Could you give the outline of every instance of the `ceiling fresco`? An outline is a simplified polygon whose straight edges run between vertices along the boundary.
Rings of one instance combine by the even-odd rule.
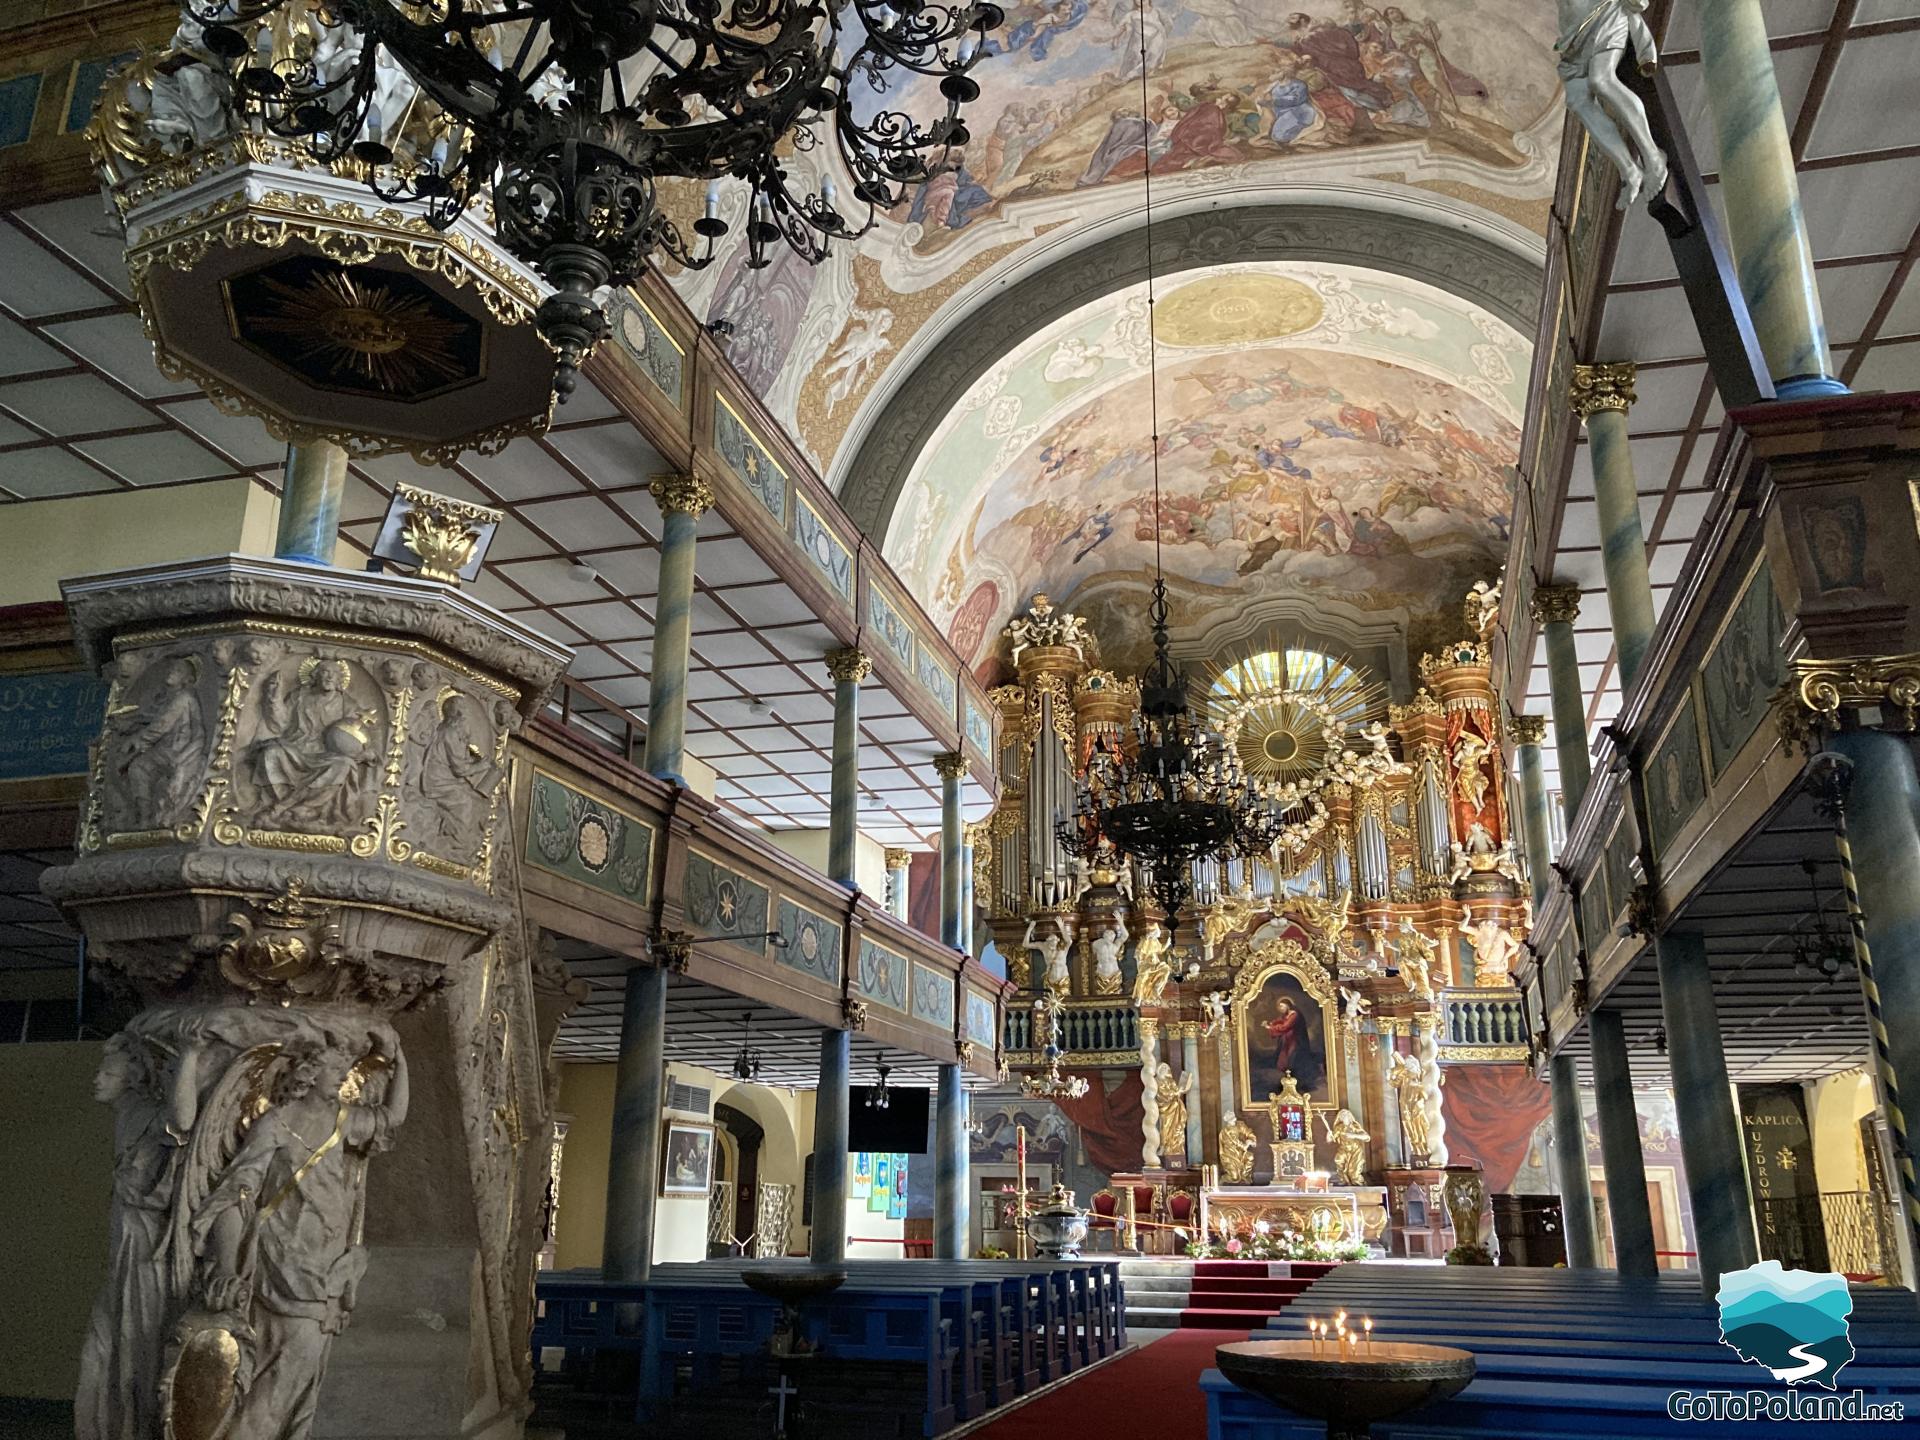
[[[1175,637],[1198,649],[1216,625],[1286,608],[1390,623],[1415,645],[1456,616],[1460,593],[1497,569],[1504,555],[1527,372],[1527,342],[1506,324],[1458,297],[1410,279],[1342,266],[1273,262],[1216,268],[1162,288],[1158,305],[1161,526]],[[1131,288],[1083,308],[1039,332],[990,370],[942,425],[910,475],[883,551],[970,662],[990,659],[1001,626],[1034,590],[1090,618],[1108,664],[1127,669],[1146,657],[1145,607],[1155,548],[1145,287]]]
[[[1317,0],[1301,11],[1266,0],[1161,0],[1147,10],[1147,123],[1142,123],[1136,0],[1031,0],[1011,5],[991,62],[974,71],[983,91],[966,113],[972,137],[955,170],[936,179],[856,246],[843,247],[817,269],[783,257],[756,273],[734,256],[675,280],[698,315],[730,324],[729,353],[831,481],[866,424],[929,349],[986,291],[1035,266],[1053,262],[1107,228],[1135,223],[1149,156],[1157,206],[1259,203],[1332,194],[1388,209],[1399,203],[1445,223],[1467,224],[1534,258],[1541,253],[1562,109],[1552,50],[1556,12],[1541,0],[1418,0],[1406,8]],[[886,101],[912,114],[928,108],[932,81],[914,81]],[[796,169],[819,163],[825,148],[792,156]]]

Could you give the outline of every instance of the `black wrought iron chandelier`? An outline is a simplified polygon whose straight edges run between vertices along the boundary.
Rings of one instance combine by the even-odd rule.
[[[1292,819],[1295,803],[1281,787],[1249,779],[1234,748],[1191,707],[1187,674],[1169,655],[1168,607],[1162,556],[1151,181],[1149,164],[1143,197],[1147,300],[1155,577],[1149,609],[1154,657],[1141,677],[1141,705],[1134,719],[1132,745],[1123,747],[1104,738],[1096,744],[1076,788],[1075,816],[1056,827],[1062,846],[1076,856],[1093,854],[1102,838],[1146,868],[1150,891],[1165,913],[1170,931],[1193,894],[1196,859],[1266,855]],[[1142,118],[1149,128],[1145,0],[1139,0]]]
[[[763,1062],[763,1052],[751,1044],[752,1013],[748,1012],[744,1018],[740,1048],[734,1060],[731,1073],[738,1080],[749,1082],[757,1081]]]
[[[633,282],[656,252],[692,269],[709,265],[728,226],[719,216],[718,182],[729,176],[751,188],[745,234],[750,266],[764,266],[776,241],[818,264],[833,241],[858,238],[970,139],[959,109],[979,94],[969,72],[1004,12],[986,0],[944,6],[917,0],[183,0],[207,52],[226,64],[237,104],[271,134],[303,141],[327,164],[351,157],[368,167],[373,190],[388,201],[419,202],[432,225],[447,227],[489,189],[498,241],[555,288],[535,317],[539,332],[556,353],[555,388],[563,400],[606,325],[596,290]],[[828,128],[853,186],[844,200],[833,180],[796,196],[779,150],[814,148]],[[910,73],[937,78],[945,112],[923,122],[887,106],[886,93]],[[690,238],[664,210],[657,183],[671,177],[712,182]]]
[[[1800,862],[1808,880],[1810,896],[1808,919],[1797,927],[1792,941],[1795,973],[1805,979],[1834,981],[1852,970],[1856,964],[1853,940],[1837,926],[1829,927],[1828,916],[1818,884],[1819,862],[1808,857]]]

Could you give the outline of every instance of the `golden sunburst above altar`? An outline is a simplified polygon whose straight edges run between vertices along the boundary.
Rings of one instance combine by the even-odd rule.
[[[1207,699],[1217,725],[1250,775],[1282,783],[1308,782],[1320,774],[1344,747],[1348,736],[1377,715],[1386,701],[1386,686],[1368,679],[1347,660],[1312,650],[1272,646],[1224,667],[1214,667]]]

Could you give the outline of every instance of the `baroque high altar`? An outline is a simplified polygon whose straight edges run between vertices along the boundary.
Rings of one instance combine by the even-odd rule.
[[[1209,718],[1241,755],[1308,761],[1270,771],[1287,777],[1291,824],[1269,854],[1199,862],[1193,908],[1170,935],[1136,865],[1104,845],[1080,859],[1059,837],[1074,815],[1075,783],[1096,743],[1125,744],[1140,700],[1138,682],[1103,669],[1089,626],[1040,595],[1005,630],[1018,679],[992,692],[1003,714],[1000,806],[974,830],[975,885],[1012,978],[1029,1000],[1050,995],[1060,1063],[1118,1098],[1139,1084],[1140,1167],[1114,1177],[1116,1190],[1151,1194],[1162,1223],[1242,1231],[1258,1220],[1418,1253],[1438,1253],[1440,1172],[1450,1161],[1441,1097],[1449,1064],[1527,1059],[1527,1030],[1511,980],[1533,918],[1506,786],[1504,725],[1492,684],[1487,640],[1498,591],[1481,585],[1466,601],[1460,640],[1419,659],[1417,693],[1370,722],[1312,693],[1286,661],[1208,695]],[[1022,1036],[1016,1005],[1008,1060],[1015,1069],[1042,1063],[1045,1017]]]

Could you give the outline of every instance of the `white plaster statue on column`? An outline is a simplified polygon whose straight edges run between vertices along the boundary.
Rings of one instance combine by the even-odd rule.
[[[1228,1017],[1229,991],[1216,989],[1205,994],[1199,999],[1203,1017],[1200,1034],[1203,1039],[1213,1037],[1225,1027]]]
[[[1089,943],[1096,963],[1092,978],[1092,992],[1099,995],[1119,995],[1123,989],[1124,983],[1119,957],[1129,935],[1124,919],[1116,915]]]
[[[109,1270],[83,1349],[76,1413],[77,1440],[194,1440],[302,1440],[309,1435],[333,1337],[345,1328],[365,1261],[360,1234],[367,1157],[385,1146],[407,1111],[409,1090],[404,1059],[392,1028],[379,1020],[245,1007],[160,1007],[143,1012],[108,1048],[95,1093],[116,1107],[116,1156]]]
[[[1053,922],[1055,934],[1035,940],[1037,921],[1029,920],[1022,947],[1038,954],[1043,962],[1043,988],[1057,995],[1064,996],[1070,991],[1071,980],[1067,959],[1071,946],[1064,924],[1056,917]]]
[[[1517,936],[1502,925],[1493,911],[1484,909],[1477,922],[1470,907],[1463,907],[1460,929],[1474,951],[1475,983],[1483,987],[1504,987],[1513,983],[1513,968],[1523,949]]]
[[[1559,0],[1559,73],[1565,86],[1567,105],[1620,174],[1622,183],[1617,208],[1624,210],[1643,198],[1651,200],[1666,186],[1668,162],[1652,138],[1642,101],[1618,78],[1618,65],[1630,44],[1642,70],[1651,73],[1658,61],[1654,38],[1643,16],[1649,0]]]

